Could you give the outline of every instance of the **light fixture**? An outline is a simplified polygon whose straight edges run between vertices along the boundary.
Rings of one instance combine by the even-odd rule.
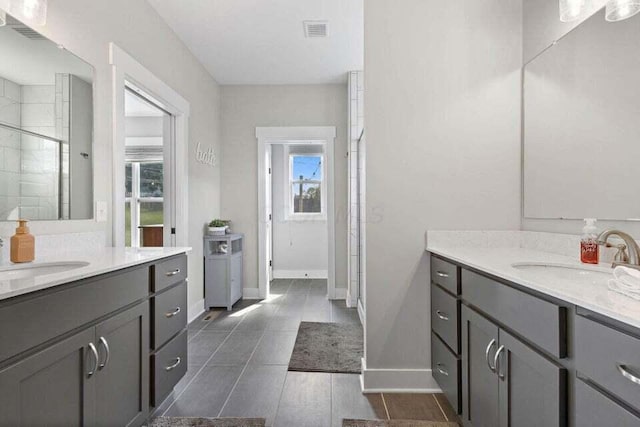
[[[0,0],[0,9],[26,24],[37,26],[42,26],[46,25],[47,11],[47,0]]]
[[[574,21],[578,19],[582,14],[584,10],[585,4],[585,0],[559,0],[559,7],[560,21],[565,23]]]
[[[607,21],[611,22],[615,22],[624,20],[629,18],[635,15],[640,12],[640,0],[610,0],[606,6],[606,11],[605,16]]]
[[[0,9],[0,27],[5,26],[6,24],[6,13],[4,10]]]

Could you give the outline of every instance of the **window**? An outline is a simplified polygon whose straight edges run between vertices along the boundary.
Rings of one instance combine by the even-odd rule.
[[[325,211],[325,199],[324,194],[325,190],[324,175],[324,156],[321,154],[291,154],[289,157],[289,183],[288,187],[290,192],[288,213],[290,217],[301,218],[313,218],[324,217]]]
[[[164,221],[163,215],[164,211],[163,185],[164,181],[163,162],[128,162],[125,166],[125,246],[139,247],[141,243],[139,227],[147,225],[162,225]]]

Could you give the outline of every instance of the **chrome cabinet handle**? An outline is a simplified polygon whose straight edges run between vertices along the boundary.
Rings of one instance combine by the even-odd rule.
[[[166,272],[165,275],[169,277],[174,276],[180,273],[181,270],[179,269],[177,269],[170,272]]]
[[[449,319],[449,318],[446,314],[439,310],[435,310],[437,311],[435,312],[439,319],[440,319],[444,321],[448,321]]]
[[[98,365],[98,370],[101,370],[107,366],[109,362],[110,358],[110,348],[107,341],[104,337],[100,337],[99,341],[99,345],[103,347],[105,350],[105,357],[104,361],[100,363],[99,361]]]
[[[448,278],[449,276],[449,274],[441,271],[436,271],[436,275],[442,278]]]
[[[165,366],[165,371],[170,371],[174,369],[181,364],[181,358],[179,357],[177,357],[175,363],[166,367]]]
[[[91,353],[87,353],[92,356],[93,361],[93,365],[91,369],[87,372],[87,376],[88,378],[92,377],[95,373],[97,369],[98,365],[98,353],[96,347],[93,343],[89,343],[88,345],[90,352]]]
[[[170,318],[174,317],[181,312],[181,308],[179,307],[177,307],[173,312],[169,312],[165,313],[166,318]]]
[[[441,363],[437,363],[436,366],[436,370],[441,374],[445,376],[449,376],[449,374],[447,370],[445,369],[446,367],[445,365]]]
[[[501,345],[496,352],[495,356],[494,357],[494,367],[495,371],[500,379],[504,379],[505,378],[505,374],[501,372],[501,368],[498,364],[500,360],[499,358],[500,358],[501,353],[505,350],[505,346]]]
[[[624,378],[637,385],[640,385],[640,378],[636,376],[631,373],[626,365],[622,364],[618,364],[616,365],[618,370]]]
[[[496,344],[496,340],[492,339],[489,343],[485,351],[485,358],[488,366],[491,372],[495,373],[496,371],[496,367],[491,365],[490,358],[490,351],[492,347]]]

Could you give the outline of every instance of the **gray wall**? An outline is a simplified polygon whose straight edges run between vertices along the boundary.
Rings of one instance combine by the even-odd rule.
[[[287,85],[283,86],[222,86],[223,141],[222,162],[222,217],[233,221],[233,230],[245,233],[244,268],[246,288],[258,288],[258,253],[257,236],[258,232],[257,181],[257,141],[254,128],[264,126],[337,126],[335,153],[336,267],[336,288],[345,288],[347,281],[347,225],[346,221],[347,201],[347,85]]]
[[[189,255],[189,304],[202,300],[202,236],[206,222],[219,215],[220,203],[220,168],[197,163],[193,152],[198,142],[215,147],[216,152],[220,152],[220,93],[217,83],[149,4],[144,0],[114,0],[93,2],[89,8],[85,0],[57,0],[49,3],[47,25],[41,29],[44,35],[63,46],[95,67],[95,81],[94,176],[100,178],[95,180],[94,191],[96,199],[111,202],[113,121],[112,116],[112,68],[109,62],[109,43],[113,41],[186,99],[192,105],[189,126],[189,241],[194,250]],[[94,220],[78,221],[51,221],[29,224],[34,235],[90,231],[105,231],[111,243],[111,217],[107,223],[99,223]],[[1,223],[0,236],[9,236],[14,233],[15,223]]]
[[[428,259],[425,253],[424,233],[429,229],[518,229],[520,222],[520,74],[522,52],[522,1],[487,0],[482,2],[458,0],[435,2],[420,0],[366,0],[365,11],[365,107],[367,144],[366,315],[366,369],[427,369],[430,365]]]

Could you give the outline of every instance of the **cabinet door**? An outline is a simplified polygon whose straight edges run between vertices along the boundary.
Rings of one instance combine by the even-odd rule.
[[[89,328],[0,371],[0,426],[85,426],[94,424],[95,378],[97,374],[89,375],[90,371],[96,367],[96,360],[88,345],[94,341],[94,328]]]
[[[148,359],[149,345],[149,317],[148,301],[113,317],[96,326],[96,337],[100,361],[96,377],[96,426],[118,426],[141,425],[147,417],[149,405],[149,363]]]
[[[231,279],[230,294],[229,309],[233,303],[241,297],[243,285],[243,259],[241,254],[240,256],[232,257],[231,262]]]
[[[566,425],[566,409],[567,405],[566,392],[566,370],[551,361],[520,341],[501,329],[499,333],[501,350],[498,360],[498,370],[500,381],[500,427],[557,427]]]
[[[498,327],[485,318],[466,306],[462,306],[462,382],[463,420],[466,426],[481,427],[495,427],[499,425],[499,390],[498,377],[489,365],[493,362],[493,357],[498,346]]]

